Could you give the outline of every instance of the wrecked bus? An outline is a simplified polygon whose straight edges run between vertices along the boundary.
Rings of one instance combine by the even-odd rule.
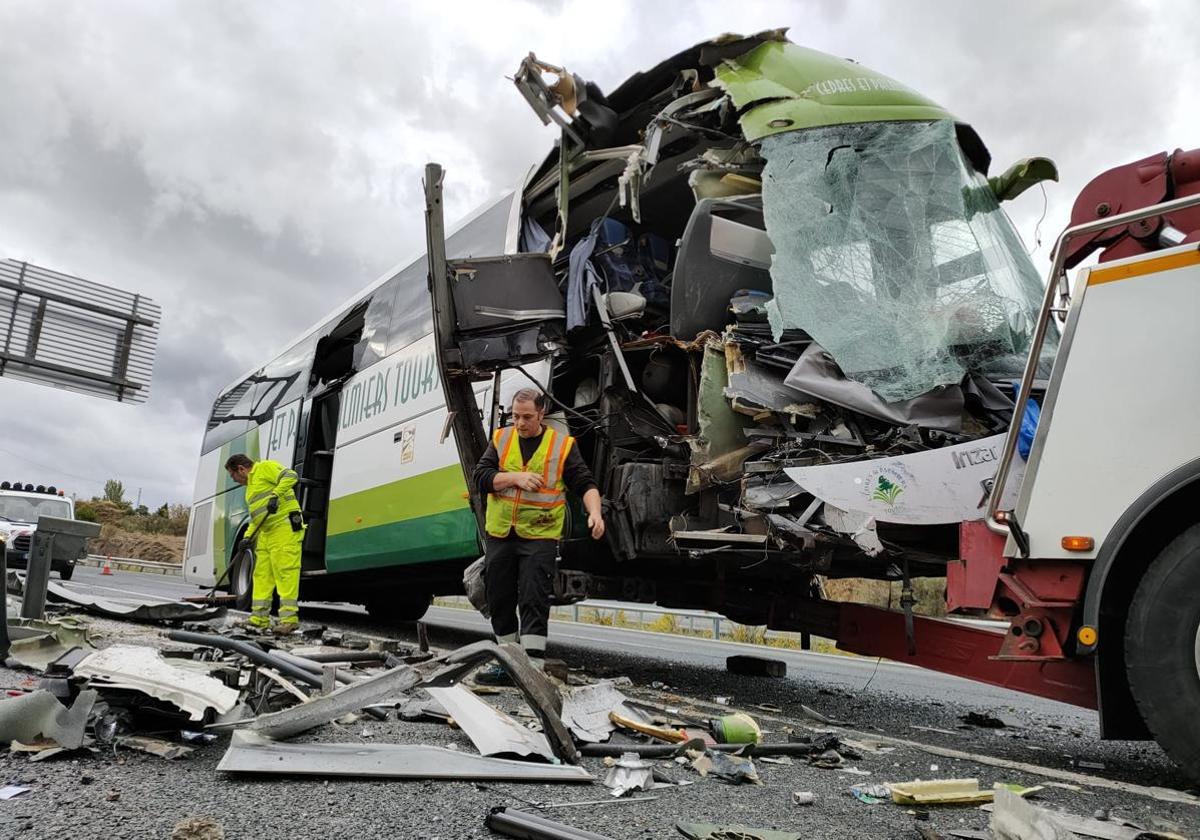
[[[588,461],[606,499],[607,539],[597,545],[579,529],[563,541],[555,594],[564,601],[593,596],[714,610],[742,623],[827,636],[852,653],[883,656],[1099,710],[1104,738],[1155,738],[1186,771],[1200,779],[1200,734],[1189,711],[1200,705],[1200,432],[1190,419],[1200,407],[1200,377],[1161,376],[1200,351],[1194,318],[1200,298],[1200,153],[1159,154],[1103,174],[1085,188],[1056,247],[1048,283],[1040,279],[1000,204],[1057,173],[1049,160],[1031,157],[990,178],[988,150],[973,129],[928,99],[858,64],[808,50],[770,32],[703,43],[631,78],[611,93],[531,54],[520,65],[514,82],[542,122],[559,128],[558,145],[522,185],[520,251],[477,259],[448,258],[441,246],[442,170],[426,167],[427,227],[439,370],[465,476],[504,417],[502,400],[476,410],[475,388],[519,373],[539,382]],[[914,615],[913,577],[945,575],[947,611],[1004,619],[1005,632]],[[822,580],[841,576],[903,581],[897,611],[824,598]],[[1099,249],[1102,268],[1065,272]],[[477,517],[484,505],[467,481]]]

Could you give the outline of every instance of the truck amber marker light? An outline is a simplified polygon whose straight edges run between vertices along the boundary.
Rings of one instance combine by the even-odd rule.
[[[1094,549],[1095,543],[1094,539],[1089,536],[1064,536],[1061,541],[1062,549],[1069,551],[1090,551]]]

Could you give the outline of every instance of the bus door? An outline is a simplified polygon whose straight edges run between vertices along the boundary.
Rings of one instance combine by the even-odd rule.
[[[354,350],[362,336],[367,305],[365,301],[354,307],[316,344],[310,380],[311,387],[303,429],[303,438],[297,450],[297,462],[302,490],[300,502],[307,528],[302,551],[302,573],[325,570],[325,551],[331,483],[343,385],[355,373]]]

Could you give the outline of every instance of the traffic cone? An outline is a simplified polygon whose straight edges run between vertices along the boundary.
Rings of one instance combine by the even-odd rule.
[[[110,563],[110,557],[106,557],[101,570],[100,575],[113,575]]]

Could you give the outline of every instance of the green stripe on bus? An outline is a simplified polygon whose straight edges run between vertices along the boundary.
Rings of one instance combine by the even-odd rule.
[[[451,512],[469,512],[468,503],[464,495],[466,491],[460,466],[453,465],[334,499],[330,501],[327,531],[329,537],[351,533],[422,517]]]
[[[468,507],[460,509],[407,519],[327,537],[325,558],[327,570],[331,573],[454,559],[472,560],[480,555],[475,520]]]

